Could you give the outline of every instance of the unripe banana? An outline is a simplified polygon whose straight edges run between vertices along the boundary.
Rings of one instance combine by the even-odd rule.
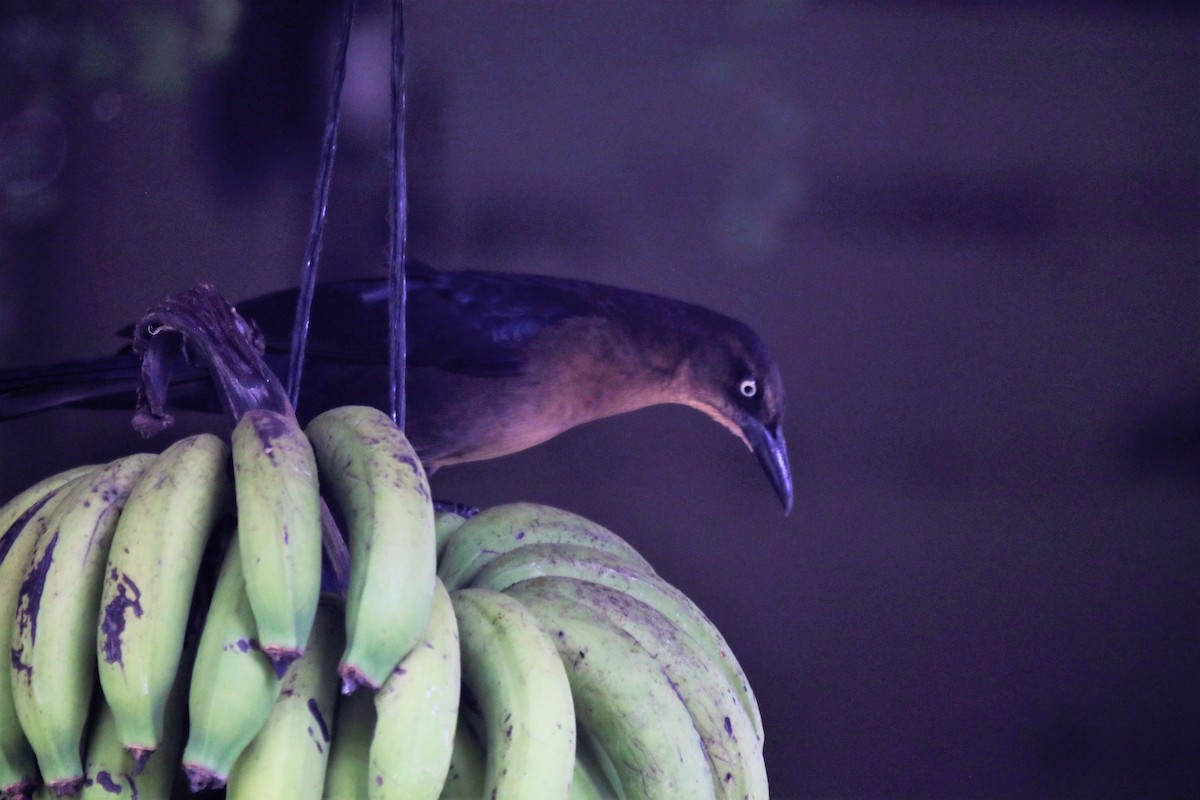
[[[80,479],[90,471],[90,467],[60,473],[38,483],[18,495],[0,510],[0,632],[0,643],[8,644],[12,640],[17,601],[31,557],[41,531],[45,529],[56,506],[69,491],[69,484]],[[7,663],[0,662],[0,796],[19,796],[30,791],[41,782],[36,759],[18,719],[12,692],[11,671]]]
[[[229,447],[218,437],[205,433],[181,439],[164,450],[135,486],[118,523],[105,572],[97,637],[99,676],[106,699],[113,712],[122,741],[140,763],[158,746],[163,736],[164,710],[179,667],[189,613],[202,555],[216,521],[228,508],[232,492],[226,472]]]
[[[370,692],[363,690],[338,698],[330,754],[326,769],[323,800],[366,800],[368,796],[370,749],[376,722],[375,699]]]
[[[245,412],[231,434],[238,519],[238,540],[247,590],[256,621],[260,645],[275,666],[277,675],[282,675],[288,664],[302,653],[310,631],[319,599],[321,574],[321,514],[316,465],[313,449],[293,415],[258,408]]]
[[[486,590],[464,589],[452,595],[461,640],[463,685],[481,711],[486,732],[487,769],[484,796],[498,800],[524,800],[528,798],[565,798],[569,791],[575,756],[575,712],[566,673],[550,635],[542,628],[533,614],[514,598]]]
[[[669,800],[715,798],[710,764],[690,714],[662,666],[629,635],[599,620],[581,620],[575,604],[513,586],[506,595],[518,600],[530,610],[552,636],[566,669],[577,711],[579,726],[590,734],[615,765],[621,789],[628,797]]]
[[[463,718],[460,706],[460,715],[455,731],[450,763],[445,781],[438,800],[478,800],[483,797],[486,778],[486,755],[478,740]]]
[[[192,791],[223,786],[237,758],[262,727],[274,707],[280,686],[271,663],[259,646],[255,622],[245,587],[240,551],[235,542],[231,542],[225,555],[197,648],[189,694],[189,734],[183,757],[184,768]]]
[[[717,795],[728,800],[765,800],[769,797],[766,772],[759,743],[751,722],[732,687],[696,642],[663,615],[637,599],[609,587],[566,577],[542,577],[515,585],[509,592],[527,600],[534,596],[555,606],[561,613],[589,622],[605,623],[632,636],[660,665],[686,706],[707,753]]]
[[[60,795],[77,792],[85,779],[80,751],[95,679],[95,628],[106,561],[118,520],[135,484],[157,458],[151,454],[137,454],[118,459],[87,474],[69,489],[40,533],[19,592],[11,644],[12,693],[19,721],[37,757],[44,782]]]
[[[187,725],[186,702],[190,673],[191,649],[185,653],[166,707],[163,740],[151,759],[140,765],[123,745],[118,734],[115,717],[102,696],[97,695],[94,703],[85,761],[86,779],[80,800],[110,800],[115,797],[133,800],[166,800],[172,796],[172,788],[179,773],[179,755]]]
[[[746,675],[724,637],[698,606],[682,592],[654,573],[608,553],[577,545],[559,544],[535,544],[519,548],[496,559],[478,573],[472,586],[502,591],[519,582],[542,576],[563,576],[608,586],[636,598],[664,615],[696,641],[708,655],[709,662],[715,664],[725,674],[754,725],[758,746],[761,751],[763,738],[760,710]]]
[[[322,484],[331,492],[347,521],[351,555],[350,579],[346,602],[346,649],[339,666],[345,694],[364,684],[376,690],[419,640],[427,622],[432,602],[436,563],[433,513],[426,473],[406,437],[383,412],[368,407],[348,406],[321,413],[305,429],[317,455]]]
[[[438,574],[449,591],[470,586],[477,573],[492,561],[517,548],[539,543],[559,543],[581,545],[611,553],[652,572],[651,568],[634,548],[614,533],[587,519],[564,510],[532,503],[514,503],[489,508],[472,517],[450,536],[441,555]]]
[[[447,778],[458,715],[461,681],[459,636],[454,609],[443,585],[437,580],[434,590],[433,605],[423,640],[403,659],[376,694],[377,719],[370,747],[370,767],[369,796],[374,800],[437,798]]]
[[[303,656],[291,664],[283,679],[280,694],[264,727],[240,756],[229,776],[226,794],[227,800],[317,800],[322,794],[338,685],[336,665],[343,643],[340,607],[320,605]]]

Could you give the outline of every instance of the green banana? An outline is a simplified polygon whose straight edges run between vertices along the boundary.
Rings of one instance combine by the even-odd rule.
[[[376,724],[375,698],[367,691],[359,691],[338,698],[330,753],[325,775],[323,800],[366,800],[368,796],[370,749]]]
[[[256,622],[259,643],[280,676],[290,662],[301,655],[313,622],[320,594],[322,525],[316,462],[311,445],[293,415],[262,409],[246,411],[232,431],[232,446],[238,519],[237,541],[241,554],[247,592]]]
[[[164,737],[159,747],[148,761],[140,765],[125,748],[118,734],[115,717],[104,699],[98,694],[95,699],[85,762],[86,780],[81,793],[81,800],[107,800],[115,796],[139,800],[168,800],[179,771],[178,757],[187,725],[186,702],[191,670],[191,648],[185,653],[165,710]]]
[[[337,693],[337,658],[342,646],[341,609],[335,606],[319,605],[303,656],[290,665],[283,679],[280,694],[264,727],[240,755],[229,776],[226,792],[227,800],[317,800],[322,794]]]
[[[236,759],[262,727],[274,707],[280,685],[271,663],[258,644],[255,621],[246,592],[240,550],[232,541],[226,552],[197,648],[189,695],[189,734],[183,756],[183,763],[192,791],[223,786]]]
[[[445,782],[439,796],[439,800],[478,800],[483,797],[486,777],[486,755],[481,745],[464,720],[460,709],[460,715],[455,731],[450,762]]]
[[[577,604],[530,589],[532,581],[509,589],[506,595],[523,603],[552,635],[566,669],[578,715],[579,727],[587,730],[615,765],[621,789],[627,796],[650,800],[715,798],[712,770],[688,709],[660,664],[631,636],[599,619],[583,619]]]
[[[458,714],[461,680],[459,636],[454,609],[445,587],[438,580],[435,584],[432,610],[423,640],[403,659],[376,694],[375,703],[378,717],[370,747],[370,797],[374,800],[436,798],[447,778]]]
[[[113,535],[132,488],[158,457],[148,454],[137,454],[118,459],[87,474],[67,491],[39,536],[18,595],[15,626],[11,639],[11,674],[13,698],[19,722],[36,754],[43,780],[59,795],[77,791],[85,779],[80,754],[95,678],[95,627],[106,560]]]
[[[537,544],[525,546],[497,558],[478,573],[471,585],[503,592],[516,583],[540,576],[563,576],[605,585],[636,598],[664,615],[696,641],[708,655],[709,662],[716,664],[733,687],[752,722],[760,751],[763,737],[760,709],[745,673],[722,634],[695,603],[682,592],[654,573],[608,553],[577,545],[563,544]]]
[[[328,487],[347,520],[351,554],[350,579],[346,602],[347,645],[339,666],[345,694],[362,685],[378,689],[400,661],[419,641],[431,611],[436,564],[436,545],[432,505],[426,474],[411,445],[387,415],[371,407],[347,406],[321,413],[305,429],[316,453],[322,483]]]
[[[652,572],[651,568],[632,546],[615,534],[591,521],[567,511],[533,503],[514,503],[489,508],[473,516],[450,536],[441,555],[438,574],[449,591],[470,586],[477,573],[494,560],[514,549],[538,543],[564,543],[582,545],[611,553]]]
[[[36,484],[15,497],[0,510],[0,632],[0,643],[11,643],[16,616],[16,605],[29,563],[40,534],[45,528],[58,504],[69,491],[71,483],[82,479],[91,468],[60,473]],[[0,796],[21,796],[40,783],[40,776],[33,751],[18,720],[12,692],[11,670],[7,664],[0,664]]]
[[[510,592],[525,599],[535,596],[559,609],[559,613],[576,617],[590,623],[604,623],[629,634],[658,662],[687,708],[704,745],[711,766],[716,794],[726,800],[766,800],[769,796],[765,766],[757,737],[749,717],[732,687],[698,644],[663,615],[646,604],[613,588],[568,577],[541,577],[515,585]]]
[[[565,797],[569,790],[575,759],[575,712],[566,672],[551,637],[522,603],[500,593],[478,589],[463,589],[452,594],[462,649],[462,676],[464,689],[478,705],[484,721],[487,758],[485,796],[502,800]]]
[[[119,521],[109,553],[101,599],[97,643],[100,682],[124,744],[141,764],[163,738],[164,710],[180,664],[188,617],[203,552],[219,516],[228,510],[231,491],[226,471],[229,448],[220,438],[204,432],[184,438],[166,448],[133,489]]]

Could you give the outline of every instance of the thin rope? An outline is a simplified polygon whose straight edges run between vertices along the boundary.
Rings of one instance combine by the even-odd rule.
[[[406,316],[407,288],[405,263],[407,222],[407,186],[405,142],[406,101],[404,64],[405,56],[404,37],[403,0],[392,0],[392,42],[390,154],[392,170],[390,222],[389,277],[389,337],[391,417],[398,427],[404,429],[406,410],[406,387],[407,341]]]
[[[346,74],[348,46],[357,0],[348,0],[333,71],[333,84],[326,119],[318,178],[314,194],[314,201],[292,335],[288,375],[288,396],[293,408],[297,406],[308,331],[322,245],[332,173],[336,153],[342,91]]]

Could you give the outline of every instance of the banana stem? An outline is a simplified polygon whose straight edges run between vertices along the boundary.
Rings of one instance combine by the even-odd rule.
[[[133,427],[147,437],[170,426],[174,419],[165,409],[172,367],[182,358],[203,363],[211,376],[221,402],[235,423],[249,409],[264,408],[287,414],[294,413],[282,383],[262,358],[265,346],[258,332],[211,285],[201,284],[191,289],[172,295],[146,313],[134,330],[133,351],[141,358],[142,378]]]

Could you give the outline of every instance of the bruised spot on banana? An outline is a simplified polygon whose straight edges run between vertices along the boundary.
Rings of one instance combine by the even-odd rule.
[[[47,545],[40,559],[30,567],[18,593],[18,602],[16,620],[16,642],[24,639],[27,631],[29,640],[36,641],[38,614],[45,583],[57,544],[58,536],[57,531]],[[11,666],[14,671],[29,674],[33,667],[25,660],[23,648],[18,645],[11,650]]]
[[[131,578],[114,567],[110,567],[109,579],[115,587],[116,595],[103,607],[100,623],[101,648],[100,656],[106,663],[118,665],[122,663],[122,639],[128,614],[138,618],[143,617],[143,609],[141,605],[141,591]]]

